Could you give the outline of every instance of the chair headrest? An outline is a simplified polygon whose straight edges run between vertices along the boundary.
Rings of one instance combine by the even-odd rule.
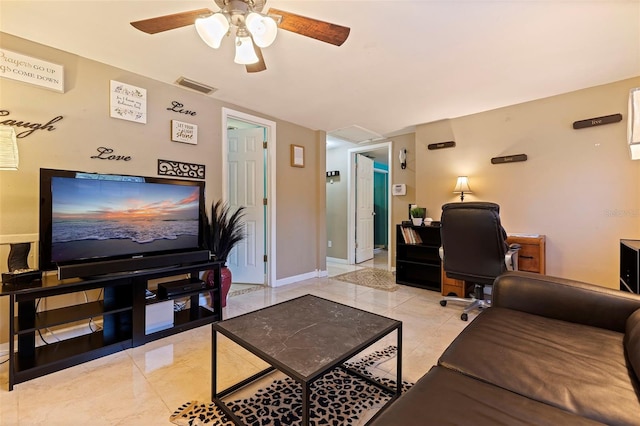
[[[442,206],[442,210],[461,209],[482,209],[494,211],[497,213],[499,213],[500,208],[498,204],[491,202],[455,202],[451,203],[447,203]]]

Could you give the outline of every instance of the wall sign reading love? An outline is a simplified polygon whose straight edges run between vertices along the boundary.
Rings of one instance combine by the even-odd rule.
[[[104,147],[97,147],[98,154],[90,157],[92,159],[108,160],[117,161],[130,161],[133,157],[126,155],[118,155],[114,154],[114,150],[112,148]]]

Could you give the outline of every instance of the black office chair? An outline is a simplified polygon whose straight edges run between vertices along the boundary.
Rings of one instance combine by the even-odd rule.
[[[499,213],[499,205],[488,202],[457,202],[443,205],[441,220],[441,241],[440,256],[443,261],[443,268],[447,277],[464,281],[474,285],[474,290],[470,298],[451,296],[444,296],[440,303],[444,307],[448,301],[457,301],[469,303],[461,315],[462,321],[467,321],[469,312],[477,308],[481,309],[491,306],[491,286],[496,277],[508,270],[517,270],[517,252],[520,247],[517,243],[510,246],[506,241],[507,235],[501,225]]]

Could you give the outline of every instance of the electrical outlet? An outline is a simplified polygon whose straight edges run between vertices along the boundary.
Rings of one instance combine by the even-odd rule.
[[[332,241],[330,240],[328,240],[328,248],[331,248],[332,246]]]

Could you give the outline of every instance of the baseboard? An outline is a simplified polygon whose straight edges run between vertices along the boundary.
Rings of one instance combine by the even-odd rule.
[[[273,287],[278,287],[310,279],[319,277],[317,269],[316,271],[289,277],[281,279],[276,280]]]
[[[317,270],[317,276],[321,278],[324,277],[328,277],[328,271],[326,270]]]
[[[338,258],[328,257],[325,259],[329,262],[337,263],[342,264],[348,264],[348,260],[346,259]]]

